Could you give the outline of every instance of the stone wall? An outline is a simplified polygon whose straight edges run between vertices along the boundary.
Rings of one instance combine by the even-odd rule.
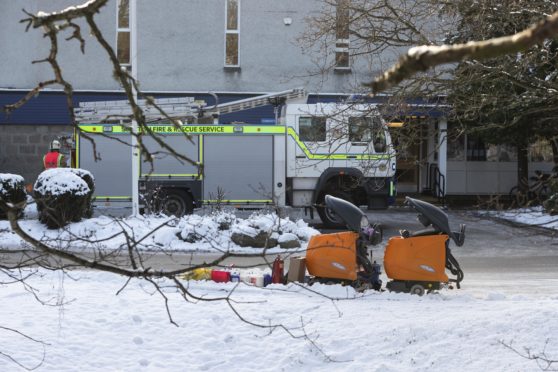
[[[43,155],[48,152],[50,142],[60,136],[67,135],[71,135],[72,131],[71,126],[57,125],[0,125],[0,173],[11,173],[23,176],[26,184],[34,183],[38,175],[43,169],[42,161]]]

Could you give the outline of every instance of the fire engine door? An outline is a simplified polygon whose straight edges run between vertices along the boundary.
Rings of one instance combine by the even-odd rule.
[[[384,175],[388,165],[383,157],[379,158],[381,155],[387,153],[390,144],[388,135],[380,117],[368,116],[354,116],[348,118],[347,123],[348,127],[347,158],[349,163],[357,161],[360,168],[368,170],[372,173],[379,171]],[[374,156],[378,153],[378,157]]]
[[[309,166],[319,172],[328,167],[344,167],[346,164],[346,142],[344,139],[346,132],[341,124],[336,120],[323,116],[300,115],[297,118],[295,127],[298,134],[298,139],[295,152],[296,156],[296,161],[297,175],[304,175],[308,176]]]

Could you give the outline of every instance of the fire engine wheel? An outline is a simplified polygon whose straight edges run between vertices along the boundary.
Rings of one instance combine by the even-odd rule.
[[[336,190],[329,192],[324,192],[321,198],[320,204],[324,205],[317,208],[318,213],[324,225],[327,227],[339,228],[344,226],[343,221],[330,209],[325,206],[325,196],[326,194],[343,199],[347,201],[352,202],[352,198],[350,193],[338,190]]]
[[[182,190],[176,189],[165,189],[161,198],[160,209],[159,207],[160,212],[169,215],[173,215],[177,217],[180,217],[193,212],[193,200],[191,196],[186,192]]]
[[[423,296],[425,293],[425,288],[420,284],[415,284],[410,288],[409,293],[414,295]]]

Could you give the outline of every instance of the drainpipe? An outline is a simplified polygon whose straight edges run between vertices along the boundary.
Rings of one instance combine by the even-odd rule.
[[[140,168],[140,157],[138,143],[136,136],[132,135],[131,137],[132,165],[132,215],[136,217],[139,213],[139,191],[138,187]],[[137,10],[137,0],[131,0],[129,4],[130,24],[131,37],[130,42],[130,52],[131,74],[132,78],[137,81]],[[133,118],[132,123],[132,134],[136,134],[138,133],[138,123]],[[137,92],[134,87],[132,87],[134,94],[134,99],[137,104]]]
[[[441,174],[443,176],[441,182],[444,183],[439,186],[447,194],[447,118],[443,117],[439,119],[438,128],[438,167]],[[443,198],[446,195],[442,195]]]

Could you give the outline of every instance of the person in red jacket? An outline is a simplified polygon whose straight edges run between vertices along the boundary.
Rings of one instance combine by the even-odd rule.
[[[66,167],[66,158],[60,151],[61,146],[59,140],[53,140],[50,145],[50,150],[43,158],[43,164],[45,169],[64,167]]]

